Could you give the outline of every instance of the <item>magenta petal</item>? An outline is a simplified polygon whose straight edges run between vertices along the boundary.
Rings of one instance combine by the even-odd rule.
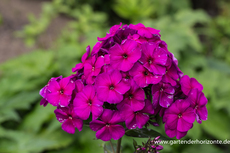
[[[111,81],[109,75],[107,73],[103,73],[99,75],[98,75],[95,81],[95,85],[98,86],[106,86],[106,87],[110,85],[111,83]]]
[[[83,63],[80,63],[76,64],[76,65],[73,69],[72,67],[72,72],[75,72],[83,68],[84,66],[84,64]]]
[[[199,106],[203,106],[207,104],[208,101],[203,92],[199,91],[199,101],[197,102]]]
[[[124,121],[121,117],[121,113],[119,111],[115,111],[114,110],[113,115],[110,121],[108,122],[111,124],[116,124]]]
[[[76,127],[80,132],[82,130],[83,126],[83,121],[81,119],[77,118],[74,118],[73,117],[72,122],[75,128]]]
[[[111,83],[114,85],[118,84],[121,80],[122,79],[122,75],[121,74],[118,70],[113,70],[115,71],[112,71],[110,75]]]
[[[99,116],[100,118],[100,114],[101,115],[103,111],[103,107],[99,105],[93,105],[91,106],[92,116],[92,120],[94,120],[98,118]]]
[[[86,48],[86,53],[84,54],[83,55],[81,59],[83,63],[84,63],[88,56],[89,56],[90,52],[90,48],[89,44]]]
[[[136,114],[136,120],[138,128],[140,128],[140,129],[148,122],[149,118],[149,116],[145,114],[141,113],[137,113],[139,114]]]
[[[45,98],[42,98],[40,102],[40,106],[41,105],[45,106],[43,107],[47,106],[48,102]]]
[[[62,125],[62,129],[67,132],[71,134],[74,134],[75,132],[75,128],[72,122],[72,120],[68,119],[66,120],[65,121]]]
[[[178,107],[177,104],[179,102],[176,102],[181,100],[178,100],[172,104],[169,108],[170,109],[166,109],[168,110],[167,113],[172,114],[177,114],[181,113],[181,112]]]
[[[92,67],[94,67],[89,63],[85,63],[84,66],[84,75],[87,76],[91,75],[92,71]]]
[[[98,99],[104,102],[105,100],[106,102],[109,96],[109,93],[110,91],[108,87],[103,87],[105,86],[101,87],[98,87],[97,90],[97,95]]]
[[[207,120],[208,111],[207,110],[206,106],[204,106],[197,109],[197,114],[198,114],[200,119],[203,120]]]
[[[177,130],[181,132],[185,132],[192,128],[193,124],[191,123],[186,122],[183,118],[184,117],[178,119],[177,127]]]
[[[146,76],[146,84],[156,84],[160,82],[162,78],[162,76],[153,75],[150,75]]]
[[[147,30],[153,34],[155,34],[160,35],[159,32],[161,31],[150,27],[147,27]]]
[[[109,90],[108,99],[107,97],[107,102],[113,104],[120,103],[123,99],[123,95],[119,93],[114,90]]]
[[[115,86],[114,90],[121,94],[125,94],[130,88],[130,87],[126,82],[125,84],[122,80],[120,83]]]
[[[85,105],[86,106],[79,107],[75,107],[74,110],[75,114],[81,118],[83,120],[87,120],[89,118],[90,114],[91,111],[89,106]]]
[[[168,56],[167,55],[167,54],[160,52],[162,53],[158,54],[160,53],[156,54],[157,56],[156,60],[155,58],[154,61],[156,64],[165,65],[167,61]]]
[[[122,55],[124,52],[120,45],[116,43],[114,43],[116,44],[109,49],[109,53],[111,54],[111,60],[115,60],[112,58],[118,56],[120,57],[121,56],[122,58]]]
[[[173,129],[177,128],[178,116],[177,114],[166,114],[163,116],[167,119],[165,121],[168,127],[168,128]]]
[[[95,94],[95,89],[93,85],[86,85],[83,89],[83,91],[84,95],[88,98],[86,99],[91,99],[92,100],[94,98]]]
[[[130,63],[134,63],[141,58],[141,50],[138,48],[134,49],[128,56],[128,59]]]
[[[124,72],[127,72],[128,71],[133,67],[134,63],[130,62],[128,59],[124,59],[121,63],[120,65],[120,69],[118,69]]]
[[[107,124],[102,121],[96,120],[94,120],[90,122],[89,125],[91,130],[96,131],[97,131],[103,127],[106,126],[106,125]]]
[[[134,115],[132,116],[131,116],[125,120],[126,126],[128,129],[133,129],[137,128],[137,123],[135,115]]]
[[[170,106],[173,101],[173,95],[165,94],[167,93],[162,92],[159,100],[159,103],[162,107],[167,108]]]
[[[150,71],[154,73],[152,74],[164,75],[166,72],[166,67],[159,65],[155,64],[151,64],[151,67],[152,71]]]
[[[122,45],[121,46],[124,51],[128,53],[132,52],[134,48],[138,47],[137,46],[137,42],[133,40],[129,39],[126,39]]]
[[[175,129],[169,129],[165,123],[165,131],[167,135],[171,138],[175,137],[177,133],[177,130]]]
[[[63,106],[68,106],[71,99],[71,96],[63,94],[61,95],[60,96],[60,105]]]
[[[103,122],[108,123],[109,123],[113,116],[114,111],[108,109],[104,109],[104,110],[100,118]]]
[[[138,85],[143,88],[147,86],[148,84],[146,82],[146,78],[141,74],[137,74],[139,75],[135,75],[134,78],[133,78],[137,85]]]
[[[125,133],[125,130],[123,126],[119,125],[110,125],[109,129],[110,133],[111,134],[113,139],[116,140],[120,139]]]
[[[138,111],[143,109],[145,105],[145,102],[142,100],[132,99],[131,102],[131,107],[133,110],[134,111]]]
[[[60,84],[60,88],[62,89],[66,89],[65,88],[70,81],[70,78],[68,77],[61,79],[59,83]]]
[[[51,81],[48,85],[47,89],[51,92],[56,92],[60,91],[60,87],[57,81],[53,80],[55,81]]]
[[[189,93],[191,88],[190,83],[190,79],[188,75],[185,75],[180,79],[181,89],[185,95],[189,95],[187,94]]]
[[[151,38],[153,36],[146,28],[142,28],[138,30],[138,34],[142,36],[147,38]]]
[[[101,57],[98,57],[96,62],[95,65],[96,68],[100,68],[104,65],[105,61],[104,63],[105,59],[103,56],[99,56]]]
[[[189,106],[190,108],[190,102],[189,101],[180,99],[181,100],[176,100],[179,101],[175,104],[177,104],[177,108],[181,111],[179,112],[184,112]]]
[[[191,78],[190,80],[191,86],[192,88],[196,88],[200,91],[204,90],[203,89],[202,83],[201,85],[195,78]]]
[[[83,89],[84,85],[82,81],[80,80],[76,80],[75,83],[75,88],[77,92],[81,92]]]
[[[185,121],[189,123],[193,123],[194,122],[196,117],[194,111],[190,106],[186,111],[182,113],[182,117]]]
[[[177,139],[181,139],[183,137],[187,134],[187,130],[186,132],[182,132],[178,131],[176,133],[176,137]]]
[[[104,127],[97,131],[96,133],[96,137],[99,139],[104,140],[102,141],[107,141],[111,140],[112,136],[110,132],[110,128],[106,126],[104,126]]]
[[[135,98],[135,99],[143,101],[145,98],[145,93],[143,89],[141,88],[139,88],[135,90],[133,98]]]
[[[69,95],[71,95],[75,87],[75,85],[73,81],[70,81],[68,85],[66,86],[64,90],[64,94]]]
[[[150,100],[149,99],[145,99],[145,108],[144,106],[143,110],[142,110],[139,112],[145,113],[154,114],[154,108]]]
[[[121,117],[125,120],[126,120],[131,117],[132,118],[134,118],[134,112],[131,107],[132,106],[127,105],[129,104],[124,104],[120,111],[121,113]]]
[[[60,94],[56,92],[57,93],[51,93],[47,94],[47,100],[51,105],[56,106],[59,104],[60,98]]]
[[[68,119],[68,115],[64,112],[59,109],[56,109],[54,112],[58,121],[62,123],[67,119]]]

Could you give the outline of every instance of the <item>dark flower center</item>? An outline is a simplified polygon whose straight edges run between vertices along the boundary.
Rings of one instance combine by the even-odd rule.
[[[128,75],[124,78],[129,79],[130,79],[130,77]]]
[[[196,110],[198,107],[198,105],[196,105],[195,108]]]
[[[65,92],[63,91],[65,90],[61,89],[60,92],[62,94]]]
[[[137,111],[133,113],[137,114],[140,112]]]
[[[112,90],[114,89],[114,86],[112,84],[109,89]]]
[[[124,54],[123,57],[126,58],[129,56],[126,54]]]
[[[106,126],[109,127],[111,125],[108,123],[106,123]]]
[[[145,71],[144,74],[146,76],[149,74],[147,73],[149,72]]]
[[[149,59],[148,62],[150,65],[152,63],[152,59]]]
[[[181,118],[182,116],[181,112],[179,115],[178,113],[178,118]]]
[[[90,100],[92,99],[88,100],[88,105],[91,106],[92,104],[92,100]]]
[[[72,116],[70,115],[68,115],[69,119],[72,119]]]
[[[133,98],[133,94],[130,94],[129,97],[129,99],[132,99]]]

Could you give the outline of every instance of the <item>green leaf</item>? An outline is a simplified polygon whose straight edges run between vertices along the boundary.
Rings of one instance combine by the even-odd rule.
[[[212,106],[209,104],[207,105],[208,113],[208,119],[207,121],[203,121],[201,125],[204,130],[208,133],[212,135],[214,137],[218,139],[225,140],[230,138],[230,132],[229,134],[230,125],[229,121],[230,119],[226,113],[222,111],[218,111],[214,110]]]
[[[27,130],[25,131],[32,132],[38,132],[43,124],[48,120],[51,118],[54,118],[54,111],[55,107],[54,107],[49,104],[45,107],[39,105],[39,102],[33,111],[25,117],[20,127],[20,129]]]
[[[104,147],[103,148],[104,148],[104,153],[114,153],[114,151],[116,152],[116,144],[115,143],[112,143],[113,146],[113,149],[112,148],[111,144],[108,142],[107,143],[104,143]],[[113,150],[114,149],[114,151]]]
[[[168,138],[159,133],[154,130],[145,128],[141,128],[143,129],[137,129],[127,130],[125,133],[125,135],[133,137],[145,138],[154,137],[160,136],[160,139],[169,140],[171,139],[169,138]]]
[[[135,151],[137,149],[137,145],[138,145],[136,141],[133,139],[133,144]]]

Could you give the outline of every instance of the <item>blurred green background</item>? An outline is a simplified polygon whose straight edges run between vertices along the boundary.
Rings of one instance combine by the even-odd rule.
[[[62,75],[65,77],[71,74],[71,68],[80,62],[81,55],[84,53],[87,45],[93,46],[97,41],[97,37],[104,37],[106,33],[112,25],[121,23],[126,24],[135,24],[141,22],[146,26],[156,28],[161,30],[162,39],[168,44],[168,48],[175,56],[179,61],[179,67],[185,74],[196,78],[204,87],[204,92],[209,101],[207,106],[208,108],[208,120],[199,125],[195,123],[193,128],[189,131],[187,136],[183,139],[223,140],[230,139],[230,1],[224,0],[117,0],[20,0],[16,2],[32,3],[32,1],[42,3],[42,9],[37,15],[29,14],[26,20],[28,23],[19,29],[15,28],[13,32],[15,39],[20,39],[31,51],[12,59],[4,59],[0,66],[0,153],[103,153],[104,142],[95,139],[95,133],[86,126],[81,133],[77,131],[74,135],[68,134],[61,130],[61,124],[57,121],[53,112],[55,108],[50,105],[46,107],[39,106],[40,97],[39,91],[48,81],[52,77],[56,77]],[[163,153],[207,153],[230,153],[230,145],[164,145]],[[122,143],[123,153],[130,153],[134,152],[132,145],[132,138],[124,136]],[[51,40],[43,39],[42,35],[57,27],[58,34],[51,38]],[[5,34],[1,28],[7,25],[8,19],[0,10],[0,25],[1,35]],[[11,0],[11,5],[5,4],[6,7],[11,6],[8,10],[14,11],[13,4],[17,1]],[[165,135],[162,125],[154,129]],[[23,50],[22,45],[13,49],[17,56],[17,50]],[[139,143],[147,140],[135,138]],[[7,41],[9,47],[11,47],[11,41]],[[0,4],[7,0],[1,0]],[[23,15],[18,14],[18,18]],[[3,52],[3,47],[0,51]]]

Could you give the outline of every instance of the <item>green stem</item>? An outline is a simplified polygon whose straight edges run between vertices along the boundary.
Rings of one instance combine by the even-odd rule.
[[[110,139],[110,143],[113,153],[115,153],[115,151],[113,147],[113,145]]]
[[[117,143],[117,148],[116,153],[120,153],[121,147],[121,142],[122,138],[120,138]]]

